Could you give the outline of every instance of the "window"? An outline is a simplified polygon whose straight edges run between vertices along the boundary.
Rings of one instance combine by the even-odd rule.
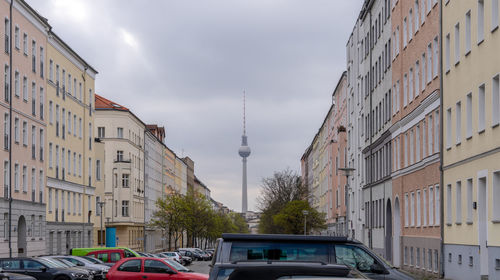
[[[105,127],[98,127],[98,138],[105,138]]]
[[[7,114],[4,114],[4,149],[7,150],[9,149],[9,129],[10,125],[9,114],[5,113]]]
[[[122,174],[122,187],[125,188],[129,188],[129,174]]]
[[[411,41],[413,37],[414,30],[412,22],[413,16],[413,12],[411,8],[409,11],[408,21],[409,41]]]
[[[419,95],[420,87],[420,64],[418,60],[416,61],[415,70],[415,97]]]
[[[53,61],[51,58],[49,61],[49,80],[52,81],[53,81]]]
[[[413,191],[411,194],[411,202],[410,207],[411,207],[410,211],[411,219],[411,226],[415,226],[415,194]]]
[[[500,205],[498,202],[500,198],[500,171],[497,171],[493,173],[493,201],[497,202],[498,203],[493,203],[493,221],[497,221],[496,222],[500,221]]]
[[[76,136],[76,126],[77,122],[76,121],[77,117],[74,113],[73,118],[73,136],[77,137]]]
[[[409,102],[411,102],[412,101],[414,97],[413,88],[413,76],[414,78],[413,72],[413,68],[410,68],[409,73]]]
[[[52,149],[53,145],[52,147],[52,143],[49,143],[49,168],[52,168],[53,164]]]
[[[79,173],[79,177],[81,177],[82,171],[82,157],[80,153],[79,155],[78,165]]]
[[[421,225],[421,197],[420,190],[417,190],[417,198],[416,206],[417,218],[417,224],[416,222],[417,227],[420,227]]]
[[[42,161],[44,160],[44,130],[42,129],[40,129],[39,134],[40,142],[39,146],[40,148],[40,152],[39,156],[41,162]]]
[[[32,132],[31,130],[32,136],[32,149],[31,153],[32,155],[32,159],[36,159],[36,127],[34,126],[32,126]]]
[[[5,52],[8,53],[10,52],[10,23],[9,19],[5,18],[4,32],[5,36]]]
[[[420,1],[416,0],[414,6],[415,15],[414,16],[415,32],[416,33],[418,31],[420,23],[419,25],[419,2]]]
[[[93,124],[89,123],[89,140],[88,138],[89,144],[89,150],[92,150],[92,141],[93,143],[92,139],[93,141],[92,134],[92,125]]]
[[[28,100],[28,88],[27,90],[28,85],[28,81],[26,76],[24,76],[23,79],[23,100],[26,101]]]
[[[18,79],[20,79],[19,75],[20,76],[18,71],[15,71],[15,96],[18,97],[20,96],[20,80]]]
[[[455,223],[457,224],[461,224],[462,222],[462,198],[461,185],[461,181],[457,181],[456,184],[456,202],[455,200],[456,206],[456,219]]]
[[[28,145],[28,137],[27,126],[27,122],[25,121],[23,121],[23,126],[22,130],[23,129],[22,133],[23,135],[22,134],[23,140],[23,145],[26,146]]]
[[[478,106],[478,132],[480,133],[484,131],[485,127],[485,86],[484,84],[479,87]]]
[[[422,206],[423,212],[423,226],[426,226],[427,224],[427,207],[428,209],[427,200],[427,189],[424,189],[423,192],[423,197],[422,195],[423,203],[423,208]]]
[[[44,76],[44,51],[43,47],[40,47],[40,77],[43,78]]]
[[[144,261],[144,273],[159,273],[163,274],[171,272],[171,270],[167,265],[162,262],[161,261],[148,259]]]
[[[31,183],[32,197],[32,201],[35,201],[36,197],[36,171],[33,167],[32,169],[31,176]]]
[[[500,84],[499,86],[500,75],[497,74],[492,80],[492,125],[495,126],[499,124],[500,124]]]
[[[415,131],[416,145],[415,143],[416,149],[416,160],[417,162],[420,161],[420,127],[418,124]]]
[[[466,222],[469,224],[470,224],[474,221],[471,219],[473,219],[472,215],[473,211],[472,206],[473,208],[473,183],[472,179],[467,179],[467,218]]]
[[[345,263],[354,267],[357,267],[359,271],[363,273],[370,272],[370,267],[376,264],[376,260],[360,247],[347,245],[335,245],[335,250],[337,258],[337,263]],[[325,248],[303,248],[308,251],[314,249],[315,253],[316,254],[326,259],[326,252],[322,252],[327,249]],[[262,255],[267,255],[268,251],[277,250],[273,248],[266,248],[260,251]],[[292,247],[288,250],[295,250],[297,249],[287,244],[279,247]],[[231,252],[230,260],[235,261],[234,255],[237,255]],[[305,255],[298,257],[302,259],[311,257]],[[235,251],[240,248],[235,248]],[[245,252],[245,256],[248,254]],[[233,249],[230,250],[233,251]]]
[[[403,47],[404,49],[407,45],[407,18],[405,17],[403,21]]]
[[[123,138],[123,128],[119,127],[117,129],[117,138]]]
[[[51,212],[52,212],[52,188],[48,188],[48,211]]]
[[[18,143],[19,143],[19,120],[16,116],[15,119],[15,125],[14,123],[15,129],[14,131],[15,135],[15,142]]]
[[[16,163],[15,166],[14,171],[15,169],[14,178],[14,183],[15,191],[19,191],[19,164]]]
[[[71,119],[71,112],[68,111],[68,117],[67,122],[68,130],[68,134],[71,135],[72,128],[71,121],[72,117]]]
[[[43,87],[40,87],[39,91],[40,95],[40,99],[39,102],[40,102],[39,106],[40,112],[39,110],[40,119],[43,120],[44,118],[44,91]]]
[[[53,122],[53,102],[51,101],[49,101],[49,123],[52,124]]]
[[[455,26],[455,46],[455,64],[458,64],[460,61],[460,26],[458,22]]]
[[[82,136],[82,120],[83,119],[79,118],[79,138],[83,137]]]
[[[433,152],[432,147],[433,149],[432,140],[432,133],[433,133],[432,129],[433,119],[432,115],[429,116],[428,129],[428,148],[429,154],[430,156]]]
[[[492,11],[491,18],[491,30],[493,31],[497,29],[499,25],[499,9],[498,0],[492,0],[492,4],[491,11]]]
[[[35,116],[36,114],[36,86],[35,82],[32,82],[32,115]]]
[[[36,73],[36,43],[33,39],[32,42],[32,72]]]
[[[28,173],[27,175],[28,171],[28,169],[25,164],[23,167],[23,175],[22,173],[23,181],[23,192],[27,192],[28,190],[28,177],[27,179]]]
[[[23,51],[26,56],[28,53],[28,36],[25,32],[23,35]]]
[[[100,160],[96,160],[96,180],[101,180],[101,162]]]
[[[408,86],[407,79],[407,75],[405,72],[404,76],[403,85],[403,95],[404,107],[406,107],[408,103]]]
[[[429,43],[427,49],[427,83],[430,83],[432,79],[432,73],[433,69],[432,58],[433,53],[432,52],[432,45],[433,44]]]
[[[10,93],[10,69],[8,65],[5,65],[4,78],[4,97],[6,102],[9,103]]]
[[[478,19],[477,26],[477,36],[478,44],[480,44],[484,39],[484,0],[478,0],[478,12],[477,21]]]
[[[471,50],[471,12],[470,10],[466,13],[465,28],[465,53],[468,54]]]
[[[434,53],[433,60],[433,78],[435,78],[438,76],[439,66],[439,50],[438,37],[436,36],[433,41],[433,55]]]
[[[405,197],[405,226],[408,227],[409,225],[409,207],[408,202],[409,204],[408,195],[406,192]]]
[[[125,217],[129,217],[129,201],[125,200],[123,200],[122,203],[122,216]]]
[[[450,35],[449,32],[446,36],[445,43],[445,70],[447,73],[450,69]]]
[[[461,125],[462,127],[461,120],[461,102],[457,102],[456,105],[456,143],[457,145],[461,143]]]
[[[434,192],[433,187],[429,187],[429,225],[434,225]]]
[[[43,203],[43,197],[44,183],[44,175],[43,170],[40,170],[39,173],[39,202],[42,203]]]
[[[422,55],[421,64],[422,62],[422,72],[421,76],[422,86],[422,93],[425,89],[426,85],[426,56],[424,52]]]
[[[446,127],[446,146],[447,148],[451,148],[451,132],[452,134],[451,125],[451,108],[448,108],[447,110]]]
[[[20,36],[19,31],[20,33],[19,26],[16,25],[15,28],[15,47],[18,51],[20,48]]]
[[[440,211],[441,213],[440,206],[440,190],[439,192],[440,187],[441,186],[437,185],[435,187],[435,209],[434,213],[436,213],[435,221],[435,225],[438,226],[440,225]]]
[[[135,260],[130,260],[125,262],[117,268],[118,271],[133,272],[141,272],[141,260],[139,259],[133,259]],[[107,256],[106,254],[106,258],[107,260]]]

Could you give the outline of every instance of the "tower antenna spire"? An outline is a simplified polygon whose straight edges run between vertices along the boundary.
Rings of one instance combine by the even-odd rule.
[[[246,135],[246,93],[244,89],[243,92],[243,134]]]

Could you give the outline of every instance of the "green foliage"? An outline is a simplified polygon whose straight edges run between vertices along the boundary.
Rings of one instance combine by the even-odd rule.
[[[262,179],[262,186],[261,193],[258,199],[259,207],[262,213],[260,218],[259,229],[259,233],[266,233],[270,234],[277,233],[284,233],[283,227],[275,223],[274,216],[278,215],[291,201],[307,201],[308,197],[308,191],[306,186],[302,184],[301,177],[294,172],[288,169],[283,171],[275,172],[272,177]]]
[[[189,191],[186,195],[175,194],[170,194],[156,201],[157,209],[153,214],[153,217],[149,223],[149,226],[163,230],[169,237],[173,237],[175,245],[184,233],[193,238],[199,238],[212,241],[220,237],[222,233],[226,232],[231,233],[248,233],[248,227],[246,222],[240,214],[236,213],[231,213],[227,214],[216,211],[212,208],[211,203],[206,197],[196,192]]]
[[[305,218],[303,212],[304,210],[308,211],[307,220],[306,220],[308,232],[312,230],[322,229],[326,229],[325,213],[320,213],[314,209],[310,207],[309,202],[302,200],[296,200],[290,202],[277,214],[273,216],[273,221],[278,229],[277,233],[296,234],[304,234],[304,224]]]

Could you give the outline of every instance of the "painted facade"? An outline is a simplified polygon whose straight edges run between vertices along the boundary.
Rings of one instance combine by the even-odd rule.
[[[439,21],[440,14],[438,1],[398,1],[392,4],[392,46],[390,59],[392,60],[392,103],[388,110],[392,117],[391,135],[393,152],[392,167],[392,217],[388,216],[387,222],[393,221],[392,240],[393,263],[413,273],[435,276],[439,273],[441,252],[440,211],[439,135],[440,93],[439,88],[440,84]]]
[[[444,173],[443,184],[444,270],[446,278],[461,279],[500,279],[500,208],[499,204],[500,198],[500,131],[499,124],[500,120],[499,85],[500,61],[499,10],[498,1],[492,0],[482,1],[442,1],[443,9],[442,34],[443,72],[443,169]]]
[[[1,142],[2,148],[0,152],[2,159],[0,177],[2,183],[0,203],[0,218],[4,228],[1,232],[0,253],[1,257],[16,256],[33,256],[45,253],[45,194],[44,190],[46,169],[45,168],[46,112],[46,77],[47,33],[50,27],[46,20],[29,7],[24,1],[1,1],[0,6],[0,12],[3,22],[2,35],[3,41],[1,49],[0,61],[3,77],[0,82],[3,94],[0,100],[0,114],[3,124],[0,129],[3,136]],[[8,198],[12,198],[11,205]],[[11,208],[9,212],[9,203]]]
[[[102,131],[104,136],[99,139],[105,144],[105,157],[104,174],[108,174],[105,178],[105,210],[106,228],[116,228],[116,246],[125,246],[138,251],[144,251],[144,231],[145,227],[144,204],[145,187],[144,180],[145,159],[144,155],[145,135],[145,124],[128,109],[116,103],[96,94],[95,109],[95,126]]]

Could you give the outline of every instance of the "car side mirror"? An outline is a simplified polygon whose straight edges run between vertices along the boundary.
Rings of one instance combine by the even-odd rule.
[[[47,270],[47,268],[46,267],[42,267],[41,270],[42,272],[46,272]]]
[[[382,274],[386,272],[385,268],[381,265],[377,263],[375,263],[370,266],[370,270],[372,273],[381,274]]]

